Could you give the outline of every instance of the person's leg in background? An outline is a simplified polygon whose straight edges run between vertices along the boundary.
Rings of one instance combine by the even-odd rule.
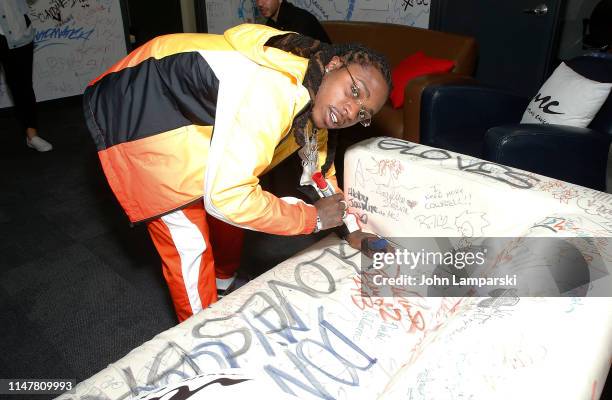
[[[215,257],[215,271],[217,288],[221,293],[235,288],[236,282],[236,272],[240,265],[241,252],[243,245],[244,233],[243,229],[226,223],[213,217],[208,214],[208,225],[211,232],[213,233],[210,239]]]
[[[0,34],[0,62],[2,63],[5,74],[6,81],[12,97],[15,108],[16,115],[26,134],[26,144],[30,147],[42,152],[52,150],[52,145],[38,136],[37,105],[32,80],[33,52],[34,44],[30,43],[26,45],[12,49],[8,49],[8,44],[5,37]]]
[[[198,312],[217,300],[217,295],[215,279],[215,261],[213,257],[213,250],[209,240],[209,230],[203,203],[199,202],[195,204],[157,219],[148,223],[147,227],[154,244],[162,260],[162,268],[179,321],[181,322]]]

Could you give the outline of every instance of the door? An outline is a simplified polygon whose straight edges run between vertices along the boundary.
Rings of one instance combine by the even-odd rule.
[[[512,91],[518,94],[530,97],[534,95],[555,66],[561,17],[565,0],[439,0],[432,2],[430,29],[463,34],[475,37],[478,44],[478,60],[475,76],[481,82]]]

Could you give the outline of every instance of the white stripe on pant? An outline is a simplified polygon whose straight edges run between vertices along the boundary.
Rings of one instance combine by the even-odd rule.
[[[160,218],[169,230],[181,260],[181,268],[186,290],[193,314],[195,314],[202,310],[202,305],[198,289],[198,280],[202,255],[206,249],[206,244],[203,236],[198,227],[189,220],[183,211],[179,210]]]

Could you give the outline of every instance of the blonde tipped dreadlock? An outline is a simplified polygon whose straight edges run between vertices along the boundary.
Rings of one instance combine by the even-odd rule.
[[[300,34],[291,33],[270,38],[265,45],[272,47],[309,59],[309,62],[303,84],[310,94],[311,99],[314,100],[323,78],[325,66],[329,63],[334,56],[340,57],[345,64],[355,63],[365,66],[373,66],[381,72],[390,90],[392,86],[389,63],[384,56],[370,49],[359,44],[336,44],[330,45]],[[305,130],[308,122],[311,118],[313,102],[311,101],[308,109],[295,118],[292,125],[296,142],[302,147],[305,142]],[[327,158],[322,168],[322,172],[326,173],[334,160],[338,134],[329,132],[328,141]]]

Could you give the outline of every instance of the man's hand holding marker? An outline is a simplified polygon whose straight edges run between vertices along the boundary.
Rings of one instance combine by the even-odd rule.
[[[338,226],[344,223],[349,231],[346,239],[350,246],[361,251],[370,256],[374,253],[390,251],[393,250],[386,240],[375,235],[361,231],[357,221],[356,216],[347,212],[348,206],[341,193],[336,194],[332,186],[323,176],[320,172],[313,174],[312,179],[316,184],[315,188],[321,197],[314,205],[317,208],[318,216],[316,232]]]

